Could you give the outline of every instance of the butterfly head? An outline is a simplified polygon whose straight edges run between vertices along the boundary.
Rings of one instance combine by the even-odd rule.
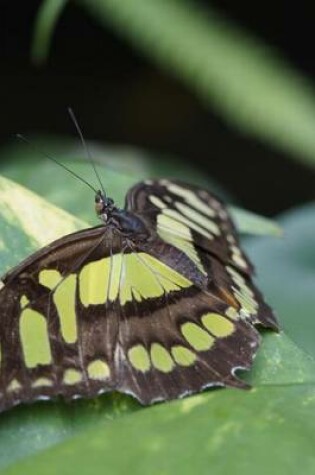
[[[112,211],[116,209],[113,199],[106,196],[102,191],[98,190],[95,195],[95,209],[97,216],[98,216],[105,222],[107,221]]]

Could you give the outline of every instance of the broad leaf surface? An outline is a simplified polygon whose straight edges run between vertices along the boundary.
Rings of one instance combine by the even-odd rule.
[[[315,429],[312,415],[314,411],[315,398],[314,385],[315,364],[313,359],[304,352],[282,333],[277,335],[265,331],[262,347],[256,359],[253,370],[245,376],[255,388],[251,391],[215,390],[183,400],[143,409],[129,397],[114,394],[103,396],[92,401],[79,401],[69,405],[61,401],[42,403],[16,408],[0,416],[0,461],[1,473],[23,474],[33,472],[44,474],[61,472],[86,474],[104,472],[114,474],[132,470],[137,473],[171,473],[178,470],[184,473],[191,473],[191,469],[206,473],[223,474],[230,470],[237,474],[253,472],[263,474],[272,467],[280,474],[294,473],[298,465],[297,452],[305,461],[309,474],[314,469],[315,458],[311,450],[311,435]],[[1,208],[0,223],[0,235],[5,237],[0,250],[0,263],[6,268],[20,260],[27,248],[27,253],[50,239],[85,225],[84,223],[57,209],[45,201],[11,182],[1,178],[0,189],[7,206]],[[38,238],[38,230],[32,220],[49,218],[49,234],[55,229],[57,235]],[[22,202],[31,209],[28,220],[21,220]],[[263,457],[261,453],[271,453],[276,445],[274,457]],[[9,196],[21,196],[13,206]],[[78,202],[86,197],[80,196]]]
[[[278,221],[283,229],[283,235],[282,239],[258,238],[249,240],[246,247],[250,255],[256,263],[259,284],[267,296],[270,303],[276,308],[285,331],[297,344],[315,358],[315,203],[284,213]]]
[[[303,473],[311,474],[315,472],[314,441],[315,420],[310,416],[315,410],[314,386],[310,385],[286,387],[280,386],[260,387],[250,393],[233,390],[218,391],[165,405],[153,407],[106,424],[99,424],[79,437],[70,440],[24,462],[10,468],[2,473],[14,475],[36,472],[45,475],[52,475],[59,472],[65,475],[100,473],[121,474],[126,473],[168,475],[175,473],[188,474],[194,473],[205,474],[211,473],[223,475],[227,473],[264,475],[268,473],[295,475],[303,468]],[[301,451],[297,458],[297,450]]]

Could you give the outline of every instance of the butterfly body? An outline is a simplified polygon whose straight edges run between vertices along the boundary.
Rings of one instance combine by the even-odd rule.
[[[175,181],[159,180],[139,183],[128,192],[124,209],[117,208],[111,199],[98,192],[95,201],[96,212],[103,224],[84,230],[62,238],[34,254],[2,278],[3,287],[0,291],[0,410],[5,410],[16,404],[61,395],[67,398],[92,397],[103,392],[115,390],[131,394],[144,404],[181,397],[211,386],[247,386],[234,374],[238,368],[249,369],[259,344],[259,335],[255,327],[256,323],[277,330],[278,326],[273,314],[252,282],[252,266],[240,248],[234,226],[223,204],[207,191]]]

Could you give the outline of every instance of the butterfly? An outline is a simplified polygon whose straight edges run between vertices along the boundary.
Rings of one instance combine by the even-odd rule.
[[[224,204],[210,192],[179,181],[160,179],[141,182],[128,191],[124,209],[117,208],[113,200],[98,190],[95,197],[95,210],[101,221],[101,225],[74,233],[59,239],[30,256],[2,278],[0,294],[0,412],[17,404],[61,396],[65,398],[92,397],[105,392],[114,391],[130,394],[143,404],[180,398],[212,386],[247,387],[246,383],[237,377],[236,371],[250,369],[261,340],[256,325],[279,331],[277,320],[253,282],[253,266],[241,249],[235,227]]]

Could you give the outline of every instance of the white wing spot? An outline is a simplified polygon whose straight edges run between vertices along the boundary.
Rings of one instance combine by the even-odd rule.
[[[161,209],[163,209],[167,207],[166,203],[165,203],[158,197],[154,195],[150,195],[149,198],[149,199],[153,205]]]
[[[176,202],[175,205],[178,210],[188,218],[192,220],[196,223],[200,225],[204,228],[209,230],[211,232],[216,235],[220,235],[220,230],[217,224],[210,219],[205,217],[204,215],[199,213],[194,209],[180,202]]]
[[[174,184],[170,184],[168,187],[168,190],[176,195],[181,197],[190,205],[197,210],[198,210],[211,217],[216,217],[216,212],[212,209],[210,205],[206,203],[194,192]]]
[[[161,179],[163,180],[159,180],[159,184],[162,186],[166,186],[166,188],[169,184],[170,186],[170,181],[169,181],[165,179]]]
[[[242,268],[246,268],[247,266],[246,261],[245,261],[239,248],[233,244],[230,247],[232,254],[232,259],[236,264]]]
[[[184,216],[180,213],[175,210],[168,208],[166,208],[163,212],[165,215],[170,217],[174,219],[174,220],[185,224],[190,228],[194,230],[200,234],[210,239],[213,239],[213,235],[211,233]]]

